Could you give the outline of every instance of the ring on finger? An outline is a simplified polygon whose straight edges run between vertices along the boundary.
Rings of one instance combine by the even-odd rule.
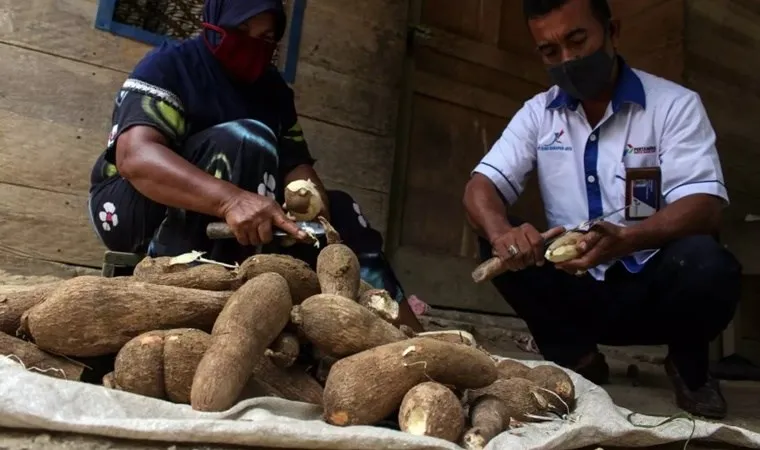
[[[509,253],[511,256],[515,256],[519,254],[519,249],[513,244],[511,244],[507,249]]]

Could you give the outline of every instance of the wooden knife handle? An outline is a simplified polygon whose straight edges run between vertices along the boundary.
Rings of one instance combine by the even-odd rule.
[[[506,272],[507,270],[502,260],[498,257],[494,256],[480,264],[476,268],[471,274],[472,278],[475,283],[481,283],[492,279]],[[541,235],[544,240],[548,238],[548,233],[542,233]]]
[[[209,238],[214,240],[221,239],[228,239],[236,237],[227,223],[223,222],[213,222],[208,224],[206,229],[206,233]]]

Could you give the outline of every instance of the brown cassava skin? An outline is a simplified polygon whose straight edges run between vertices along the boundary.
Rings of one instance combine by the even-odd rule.
[[[158,330],[141,334],[127,342],[117,354],[114,365],[114,383],[121,387],[121,390],[149,397],[161,399],[165,398],[164,368],[164,342],[166,331]]]
[[[319,405],[323,405],[323,387],[319,384],[315,378],[306,373],[306,368],[299,365],[294,365],[287,368],[282,368],[275,366],[269,358],[261,358],[253,369],[253,379],[257,384],[284,399]]]
[[[568,408],[572,408],[575,403],[575,387],[569,375],[563,370],[558,367],[550,365],[539,365],[529,370],[524,377],[529,380],[534,382],[539,386],[555,393],[568,405]],[[565,410],[564,413],[569,413],[570,411]]]
[[[481,450],[495,437],[509,428],[510,422],[510,412],[505,403],[497,397],[486,395],[480,397],[470,405],[469,413],[471,426],[465,433],[462,440],[463,446],[468,450]]]
[[[350,299],[336,295],[328,294],[318,294],[307,299],[300,305],[294,306],[291,313],[291,321],[299,327],[299,331],[318,349],[327,355],[339,358],[355,354],[374,347],[406,339],[407,337],[403,332],[367,309]]]
[[[465,414],[458,398],[450,389],[443,385],[435,382],[423,382],[410,389],[404,396],[399,410],[398,419],[401,430],[412,434],[439,438],[456,443],[464,430],[465,422]]]
[[[42,303],[49,294],[59,286],[61,282],[56,281],[52,282],[28,286],[0,286],[0,332],[15,335],[20,325],[23,313],[38,304]]]
[[[294,334],[286,332],[282,332],[275,340],[265,352],[265,355],[268,356],[275,366],[282,368],[288,368],[294,364],[300,353],[300,343],[298,339]]]
[[[473,403],[481,397],[485,395],[491,395],[503,401],[510,412],[511,417],[521,421],[529,422],[536,420],[526,416],[527,414],[539,416],[546,416],[551,407],[540,387],[533,382],[522,378],[512,378],[506,379],[500,378],[491,384],[483,388],[470,391],[468,394],[470,402]]]
[[[325,237],[327,245],[341,243],[342,241],[341,237],[337,230],[333,227],[325,217],[319,215],[318,220],[322,225],[325,231]]]
[[[191,329],[168,330],[164,340],[163,361],[163,369],[165,393],[165,398],[176,403],[189,404],[192,384],[197,367],[211,342],[211,335],[200,330]]]
[[[321,293],[339,295],[357,301],[360,282],[360,268],[358,258],[350,248],[343,244],[332,244],[326,246],[320,252],[317,259],[316,270],[320,286]]]
[[[167,256],[161,257],[155,257],[146,256],[135,266],[132,276],[138,279],[142,279],[159,274],[179,273],[190,268],[191,264],[170,264],[172,257]]]
[[[443,330],[439,331],[435,331],[419,333],[416,336],[446,341],[449,342],[475,347],[478,345],[470,333],[459,330]]]
[[[39,347],[45,350],[69,356],[82,357],[93,357],[117,353],[129,340],[147,331],[180,328],[195,328],[209,331],[231,294],[227,291],[211,291],[160,285],[136,281],[126,278],[105,278],[97,276],[81,276],[62,282],[60,287],[52,292],[45,301],[27,311],[22,318],[20,330],[27,336],[31,337]]]
[[[48,354],[33,344],[5,333],[0,333],[0,355],[9,357],[16,362],[21,362],[27,370],[62,379],[71,380],[80,380],[85,366],[55,355]]]
[[[385,289],[372,289],[364,292],[363,294],[359,295],[359,304],[376,314],[383,319],[391,323],[397,322],[399,318],[399,304],[390,295]]]
[[[505,359],[497,362],[496,365],[500,378],[508,379],[509,378],[526,378],[526,376],[532,369],[526,365],[514,360]]]
[[[232,295],[217,319],[213,327],[211,344],[198,365],[193,381],[191,392],[191,404],[194,409],[201,411],[223,411],[233,406],[243,389],[259,359],[265,358],[264,353],[286,326],[293,306],[287,280],[277,273],[264,273],[248,281]]]
[[[316,272],[310,268],[308,264],[300,260],[287,255],[271,254],[261,254],[252,256],[247,259],[243,262],[238,270],[239,277],[246,281],[264,273],[274,272],[280,275],[286,279],[289,287],[292,300],[294,304],[299,304],[308,297],[320,293],[319,281]]]
[[[185,264],[169,265],[171,257],[161,257],[157,258],[145,257],[138,265],[143,265],[141,270],[137,270],[137,265],[133,276],[135,280],[170,286],[217,291],[233,291],[239,288],[243,281],[238,276],[236,272],[214,264],[202,264],[191,267]]]
[[[474,389],[487,386],[496,380],[496,368],[489,356],[472,347],[426,338],[413,338],[373,348],[339,360],[333,365],[327,378],[324,393],[324,419],[329,423],[340,426],[376,424],[392,414],[400,405],[405,394],[415,385],[430,380],[460,388]]]

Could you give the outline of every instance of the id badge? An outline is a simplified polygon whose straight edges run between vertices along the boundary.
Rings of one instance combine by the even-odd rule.
[[[630,168],[626,169],[626,204],[630,205],[625,214],[626,220],[632,221],[645,219],[653,215],[660,209],[661,195],[661,170],[657,167],[651,168]]]

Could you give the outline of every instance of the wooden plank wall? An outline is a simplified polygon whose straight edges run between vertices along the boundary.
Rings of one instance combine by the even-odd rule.
[[[738,318],[731,332],[735,347],[742,355],[760,363],[760,334],[757,324],[760,319],[760,227],[760,221],[750,222],[745,220],[748,214],[760,215],[760,137],[755,133],[760,112],[760,10],[760,2],[753,0],[687,0],[686,17],[686,60],[685,81],[688,86],[700,93],[717,135],[717,143],[732,204],[726,210],[724,227],[720,238],[740,260],[744,268],[743,291]]]
[[[717,144],[732,205],[726,210],[726,222],[722,238],[738,255],[748,273],[760,274],[760,222],[747,223],[744,218],[749,214],[760,215],[760,137],[755,133],[760,112],[760,16],[760,2],[753,0],[687,0],[686,57],[685,82],[689,87],[699,92],[717,134]]]
[[[4,80],[0,89],[0,253],[87,266],[99,266],[104,250],[92,230],[85,213],[90,167],[106,142],[113,98],[125,76],[150,47],[93,29],[92,25],[97,5],[96,0],[0,0],[0,77]],[[404,48],[406,5],[403,0],[368,0],[360,4],[347,0],[323,0],[307,4],[295,91],[303,128],[316,158],[321,159],[317,167],[330,187],[346,189],[358,200],[373,225],[385,231],[398,94]]]

